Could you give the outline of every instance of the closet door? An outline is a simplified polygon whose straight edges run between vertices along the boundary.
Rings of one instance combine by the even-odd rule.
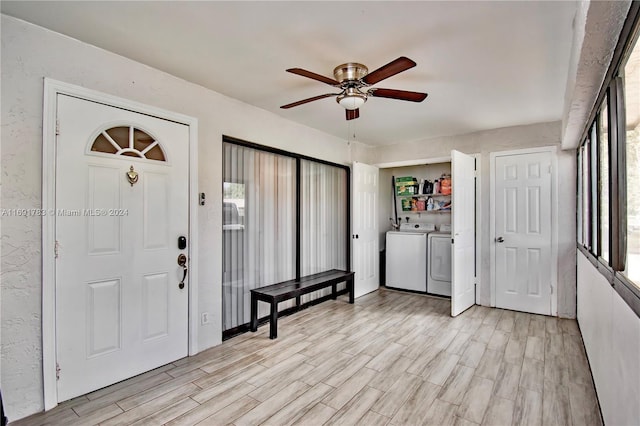
[[[361,163],[354,162],[353,167],[353,233],[352,237],[353,249],[353,260],[355,276],[355,298],[379,289],[379,244],[378,221],[378,189],[379,171],[377,167]]]
[[[475,263],[475,158],[454,150],[452,156],[452,286],[451,316],[456,316],[475,304],[475,273],[474,269]]]

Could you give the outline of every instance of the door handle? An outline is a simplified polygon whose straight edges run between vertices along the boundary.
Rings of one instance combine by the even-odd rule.
[[[187,265],[186,267],[187,262],[187,258],[185,254],[180,254],[177,259],[177,264],[183,268],[183,275],[182,279],[178,285],[179,289],[183,289],[185,285],[184,282],[186,278],[188,270]]]
[[[495,240],[495,242],[500,243],[504,242],[504,238],[502,237],[497,237]]]

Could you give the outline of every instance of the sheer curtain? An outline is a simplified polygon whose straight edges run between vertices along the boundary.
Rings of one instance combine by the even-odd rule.
[[[296,159],[229,143],[224,143],[223,192],[223,330],[227,330],[250,322],[250,290],[256,288],[295,278],[296,242]],[[268,305],[259,303],[259,316],[268,315]],[[284,302],[278,309],[292,306],[293,302]]]
[[[332,269],[346,269],[346,252],[347,212],[347,175],[345,170],[338,167],[301,159],[301,276],[308,275]],[[330,293],[332,289],[328,288],[303,296],[302,301],[306,302]],[[340,288],[345,288],[342,283]]]
[[[296,278],[296,272],[303,276],[332,269],[347,269],[347,210],[348,182],[347,171],[343,168],[308,160],[294,158],[224,141],[223,192],[223,331],[250,323],[250,290],[256,288]],[[298,216],[296,212],[296,191],[298,181],[300,185],[300,271],[296,271],[296,233]],[[304,303],[330,293],[330,288],[301,297]],[[268,316],[268,304],[258,303],[258,317]],[[279,311],[295,305],[295,299],[278,305]],[[297,161],[300,161],[300,175],[297,177]]]

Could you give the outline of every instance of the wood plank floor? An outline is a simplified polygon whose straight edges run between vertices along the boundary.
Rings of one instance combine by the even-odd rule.
[[[380,289],[349,306],[344,297],[309,308],[279,321],[279,339],[268,340],[268,325],[261,326],[258,332],[244,334],[190,358],[186,358],[128,380],[61,404],[56,409],[12,423],[16,425],[219,425],[351,425],[598,425],[602,424],[590,372],[576,321],[475,306],[455,319],[449,316],[450,302],[446,300]]]

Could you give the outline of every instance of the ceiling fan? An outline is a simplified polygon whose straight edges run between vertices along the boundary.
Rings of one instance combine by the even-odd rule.
[[[392,76],[416,66],[415,62],[405,57],[401,57],[369,73],[367,66],[357,63],[347,63],[337,66],[333,71],[334,79],[330,78],[299,68],[292,68],[285,71],[316,80],[341,89],[341,93],[329,93],[302,100],[281,106],[284,110],[321,99],[335,96],[338,103],[346,109],[346,119],[351,120],[359,117],[359,108],[367,101],[368,97],[378,97],[417,102],[422,102],[428,94],[419,92],[369,87]]]

